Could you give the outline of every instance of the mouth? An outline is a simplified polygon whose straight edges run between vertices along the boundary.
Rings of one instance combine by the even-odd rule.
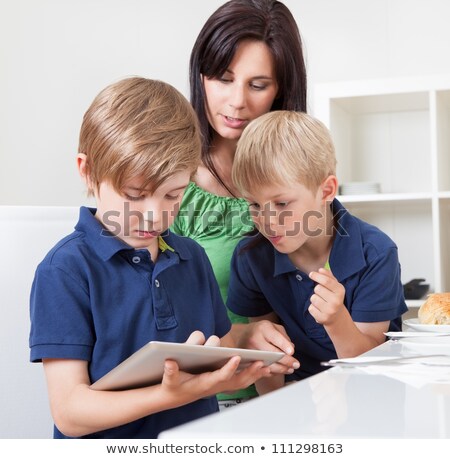
[[[282,237],[283,236],[268,236],[269,241],[273,244],[275,245],[277,244],[281,241]]]
[[[224,115],[222,115],[225,124],[229,127],[234,128],[236,129],[241,128],[246,125],[248,121],[246,119],[236,118]]]
[[[281,240],[283,237],[282,235],[278,235],[274,234],[274,232],[269,230],[269,231],[263,233],[266,238],[274,245],[278,244]]]
[[[155,238],[159,236],[159,232],[155,231],[149,231],[141,230],[137,230],[137,234],[139,238],[146,239],[150,239]]]
[[[240,118],[236,118],[229,116],[224,115],[227,120],[232,121],[238,122],[241,121],[245,121],[245,120]]]

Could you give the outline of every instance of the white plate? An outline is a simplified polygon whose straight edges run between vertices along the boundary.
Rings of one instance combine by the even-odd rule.
[[[432,354],[441,354],[450,355],[450,336],[440,336],[432,337],[426,336],[428,337],[409,338],[405,338],[400,341],[400,343],[408,348],[414,349],[414,351],[425,351],[423,355]]]
[[[415,330],[419,331],[439,333],[446,333],[450,332],[450,325],[435,325],[423,324],[419,323],[418,318],[413,318],[415,319],[407,319],[403,321],[403,324]]]

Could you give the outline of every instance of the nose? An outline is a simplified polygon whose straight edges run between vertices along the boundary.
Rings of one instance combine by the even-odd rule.
[[[246,95],[246,91],[244,86],[236,83],[237,84],[235,84],[231,86],[231,90],[229,96],[229,106],[237,110],[241,109],[245,107]]]
[[[276,210],[272,208],[267,204],[261,213],[260,217],[262,225],[264,229],[265,234],[269,235],[274,235],[275,233],[274,229],[278,222],[278,218]]]
[[[162,211],[161,207],[157,201],[158,200],[151,200],[151,202],[147,202],[147,204],[143,213],[144,218],[144,222],[147,224],[149,229],[157,229],[159,224],[162,219],[162,214],[161,216]]]

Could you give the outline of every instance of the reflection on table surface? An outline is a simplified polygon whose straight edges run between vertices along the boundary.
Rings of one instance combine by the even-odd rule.
[[[330,438],[450,438],[450,384],[428,384],[419,388],[386,375],[371,375],[358,368],[332,368],[305,380],[293,383],[279,390],[225,411],[197,420],[162,433],[160,438],[259,438],[263,437]],[[411,355],[411,349],[400,341],[389,341],[371,351],[367,355],[392,357]],[[430,355],[425,345],[421,353]]]

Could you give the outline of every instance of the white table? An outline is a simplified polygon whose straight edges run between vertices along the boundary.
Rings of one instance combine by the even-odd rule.
[[[163,432],[159,437],[164,439],[272,438],[423,438],[450,438],[450,384],[428,385],[419,389],[386,376],[365,374],[361,369],[345,369],[333,368],[302,381],[294,383],[276,391],[243,404]],[[398,356],[411,355],[411,351],[399,342],[389,341],[366,354],[376,356]],[[419,353],[427,354],[427,348]]]

